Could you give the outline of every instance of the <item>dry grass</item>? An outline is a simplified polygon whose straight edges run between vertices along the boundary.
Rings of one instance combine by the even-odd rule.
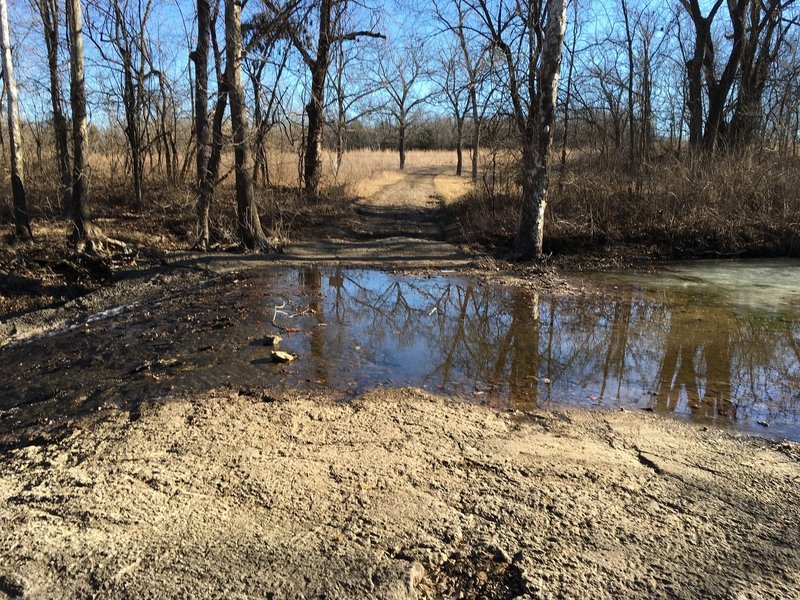
[[[435,192],[436,196],[446,203],[451,203],[460,199],[467,195],[473,187],[469,176],[463,176],[459,177],[453,174],[442,174],[435,176],[434,181]]]
[[[638,178],[627,172],[623,161],[601,160],[578,151],[570,161],[562,185],[557,168],[551,171],[549,200],[545,233],[547,246],[553,251],[568,252],[612,244],[624,244],[652,247],[656,253],[665,256],[740,255],[796,255],[800,249],[800,198],[795,191],[800,188],[800,164],[797,159],[782,159],[759,153],[734,153],[712,157],[677,157],[666,155],[642,166]],[[508,247],[516,231],[519,191],[518,166],[512,161],[503,164],[493,193],[487,192],[488,186],[478,187],[459,208],[458,219],[463,239],[496,247]]]
[[[367,196],[384,186],[399,182],[403,175],[399,170],[399,154],[394,151],[355,150],[346,154],[339,172],[338,178],[334,178],[335,155],[328,153],[324,165],[324,182],[329,185],[343,185],[348,192],[354,195]],[[425,151],[413,150],[406,153],[406,168],[411,169],[423,167],[455,167],[455,153],[442,151]]]
[[[371,150],[364,149],[347,151],[337,174],[335,153],[331,151],[324,151],[322,161],[322,191],[334,196],[365,196],[374,193],[382,187],[398,182],[402,177],[399,167],[399,154],[393,150]],[[270,179],[271,185],[279,187],[298,187],[300,183],[300,165],[297,152],[291,149],[272,149],[268,155]],[[406,165],[409,169],[421,167],[455,167],[456,156],[454,152],[446,151],[430,151],[412,150],[407,152]],[[233,154],[229,153],[223,156],[221,167],[221,174],[233,172]]]
[[[406,176],[405,172],[397,170],[392,171],[380,171],[367,178],[357,179],[347,184],[347,189],[350,195],[361,197],[369,197],[375,195],[385,188],[400,183]]]
[[[733,255],[741,254],[796,255],[800,246],[800,160],[779,159],[767,153],[726,154],[709,159],[664,155],[641,167],[641,176],[633,179],[626,169],[624,160],[601,160],[587,151],[572,151],[563,183],[556,167],[551,174],[545,243],[551,251],[567,253],[618,244],[652,248],[655,253],[666,256]],[[272,188],[257,187],[265,229],[280,238],[321,236],[352,216],[352,197],[373,197],[407,177],[398,170],[398,155],[392,151],[352,151],[347,154],[336,177],[332,152],[324,155],[323,197],[310,200],[297,192],[298,157],[288,150],[274,150],[269,155]],[[426,192],[453,205],[454,238],[499,249],[508,248],[517,228],[520,177],[517,156],[511,152],[483,153],[480,181],[472,188],[468,175],[459,178],[446,172],[455,167],[455,152],[409,151],[407,158],[408,171],[428,167],[442,169]],[[129,179],[118,159],[93,155],[90,208],[109,235],[165,250],[191,246],[194,234],[194,197],[188,185],[173,186],[152,175],[146,182],[147,207],[144,214],[131,214]],[[27,189],[35,229],[66,231],[66,221],[61,217],[56,194],[58,177],[52,161],[39,166],[29,165]],[[233,177],[226,178],[219,187],[212,209],[213,237],[223,243],[235,243],[235,212]],[[10,199],[0,205],[0,223],[11,223]],[[230,168],[231,155],[225,157],[222,173]]]

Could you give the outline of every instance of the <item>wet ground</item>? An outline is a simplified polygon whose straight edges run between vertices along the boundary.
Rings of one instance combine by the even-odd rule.
[[[734,427],[777,438],[800,439],[800,269],[795,262],[770,263],[678,266],[658,274],[592,275],[581,280],[591,290],[577,295],[539,294],[526,289],[480,282],[451,273],[426,276],[353,269],[276,268],[218,277],[189,290],[174,289],[158,301],[129,305],[75,321],[70,328],[5,347],[0,358],[0,430],[66,418],[112,405],[131,411],[135,419],[141,400],[229,387],[242,392],[263,386],[326,390],[346,398],[375,387],[414,386],[504,408],[527,410],[565,406],[619,406],[676,415],[711,426]],[[272,363],[267,336],[281,335],[280,350],[298,356],[291,364]]]

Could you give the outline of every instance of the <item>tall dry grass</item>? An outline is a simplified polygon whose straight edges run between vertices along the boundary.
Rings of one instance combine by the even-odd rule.
[[[545,245],[552,251],[569,251],[612,244],[652,245],[658,255],[670,256],[739,255],[797,255],[800,250],[800,161],[796,158],[779,158],[768,152],[722,153],[713,157],[665,155],[640,166],[638,173],[630,173],[624,161],[601,160],[585,153],[573,153],[562,180],[558,166],[551,168],[548,209],[546,214]],[[459,234],[467,241],[479,242],[490,246],[509,247],[516,232],[520,189],[519,164],[509,155],[495,174],[494,188],[486,182],[486,169],[481,184],[474,189],[457,213]]]
[[[638,173],[630,173],[624,159],[611,160],[578,150],[571,152],[563,179],[556,164],[551,170],[549,203],[546,216],[545,245],[554,252],[568,252],[614,244],[647,245],[663,256],[735,255],[740,254],[797,255],[800,249],[800,158],[780,158],[768,152],[722,153],[713,157],[665,154],[639,166]],[[443,173],[433,176],[436,195],[452,206],[452,230],[454,239],[501,249],[510,247],[517,228],[521,178],[517,153],[487,149],[482,155],[479,182],[470,187],[467,164],[462,178],[449,174],[455,167],[454,151],[408,151],[406,174],[398,170],[399,159],[395,151],[354,150],[346,154],[337,174],[334,153],[326,152],[323,159],[323,199],[308,199],[297,191],[300,167],[297,154],[289,149],[275,149],[269,153],[271,188],[257,188],[266,228],[286,237],[323,234],[338,221],[352,217],[352,197],[366,197],[401,181],[417,168],[440,167]],[[174,186],[155,173],[148,173],[145,187],[153,237],[164,235],[177,245],[193,236],[194,196],[189,182]],[[130,217],[130,178],[118,157],[92,155],[90,210],[101,218]],[[27,190],[35,223],[59,225],[61,217],[57,196],[58,177],[54,161],[45,159],[41,165],[28,161]],[[234,180],[230,174],[219,187],[211,214],[218,239],[235,240]],[[9,196],[0,206],[0,221],[9,224],[12,220]],[[225,154],[221,173],[231,173],[232,154]],[[2,186],[9,187],[7,171]]]

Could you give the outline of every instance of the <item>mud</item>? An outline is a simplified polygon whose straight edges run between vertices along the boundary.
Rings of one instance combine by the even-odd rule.
[[[375,391],[350,404],[263,390],[246,395],[217,393],[153,403],[135,416],[115,409],[70,424],[55,440],[4,451],[0,481],[0,591],[11,597],[171,598],[193,596],[240,598],[547,598],[551,597],[666,598],[787,598],[800,596],[800,551],[796,543],[800,514],[800,465],[783,446],[699,428],[645,414],[576,411],[508,413],[448,401],[413,389]]]

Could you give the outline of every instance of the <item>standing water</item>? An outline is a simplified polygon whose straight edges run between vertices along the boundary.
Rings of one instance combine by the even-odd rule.
[[[142,400],[232,385],[236,389],[260,386],[332,389],[346,396],[377,386],[416,386],[478,402],[524,410],[572,405],[639,408],[682,417],[709,425],[744,429],[776,437],[800,438],[800,267],[797,262],[692,263],[653,274],[595,274],[584,278],[594,291],[575,295],[539,294],[520,288],[482,283],[455,275],[419,276],[350,269],[277,269],[218,278],[201,289],[173,293],[155,304],[133,306],[98,318],[89,317],[67,330],[4,348],[0,360],[0,406],[3,430],[44,418],[53,419],[90,411],[109,403],[135,411]],[[272,364],[264,338],[277,333],[284,337],[279,349],[299,356],[289,364]]]

